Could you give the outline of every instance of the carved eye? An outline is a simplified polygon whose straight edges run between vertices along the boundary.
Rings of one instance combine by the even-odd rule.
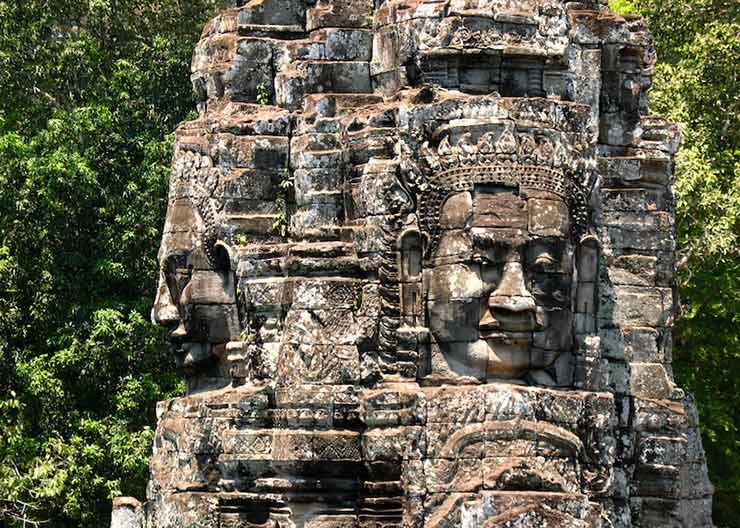
[[[566,297],[562,290],[557,290],[552,293],[552,297],[557,301],[563,303],[566,299]]]
[[[482,261],[480,266],[481,272],[481,277],[484,282],[489,283],[497,283],[500,278],[500,265],[486,261]]]
[[[535,260],[534,264],[536,267],[545,268],[553,266],[558,264],[557,260],[553,256],[548,253],[541,253]]]
[[[569,290],[558,283],[558,281],[548,277],[547,275],[541,274],[538,279],[533,279],[530,288],[531,293],[536,297],[543,307],[551,308],[564,307],[569,300]]]

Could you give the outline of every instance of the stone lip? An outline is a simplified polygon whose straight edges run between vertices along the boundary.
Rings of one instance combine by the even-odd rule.
[[[143,528],[145,525],[145,513],[142,503],[137,499],[133,497],[115,497],[112,502],[112,511],[110,528]]]
[[[113,510],[123,509],[125,508],[134,509],[138,509],[142,507],[142,503],[137,499],[133,497],[115,497],[112,502]]]

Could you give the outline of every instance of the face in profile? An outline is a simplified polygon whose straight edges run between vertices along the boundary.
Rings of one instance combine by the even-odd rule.
[[[572,347],[573,248],[569,236],[569,209],[559,196],[541,191],[522,192],[514,188],[477,186],[473,191],[454,194],[442,205],[440,222],[441,236],[432,256],[432,265],[427,277],[429,327],[435,342],[451,370],[458,374],[483,379],[516,379],[531,370],[543,369],[551,365],[561,352]]]
[[[239,330],[233,274],[230,270],[228,254],[223,246],[216,245],[208,251],[205,245],[205,224],[194,206],[187,199],[178,199],[170,204],[159,254],[160,278],[152,315],[153,321],[167,328],[167,336],[178,365],[188,367],[205,362],[211,358],[222,354],[225,343],[238,337]]]

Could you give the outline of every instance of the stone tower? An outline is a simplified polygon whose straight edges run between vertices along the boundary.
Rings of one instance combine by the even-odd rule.
[[[641,19],[615,16],[601,0],[248,0],[209,21],[192,59],[192,81],[199,98],[199,117],[178,127],[167,219],[160,253],[161,279],[152,319],[167,327],[175,359],[187,377],[188,395],[160,404],[147,505],[118,499],[113,525],[155,528],[276,528],[711,527],[711,494],[693,400],[674,384],[671,366],[671,335],[676,302],[673,172],[679,127],[648,114],[647,94],[656,59],[653,41]]]

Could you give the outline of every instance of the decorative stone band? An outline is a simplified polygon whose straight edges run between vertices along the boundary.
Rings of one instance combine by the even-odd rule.
[[[511,187],[521,190],[534,190],[550,192],[562,198],[571,210],[572,237],[575,241],[582,235],[588,224],[589,214],[585,192],[576,183],[576,179],[563,169],[533,165],[524,165],[508,162],[498,164],[471,166],[465,166],[427,175],[427,181],[418,195],[418,210],[421,229],[428,237],[425,254],[430,257],[439,240],[439,220],[442,207],[448,198],[457,193],[474,190],[475,185],[485,184]]]
[[[444,171],[438,175],[434,175],[431,179],[432,186],[454,192],[471,191],[474,184],[499,184],[505,186],[540,190],[553,193],[561,197],[564,201],[568,201],[568,187],[565,176],[562,170],[539,166],[527,165],[521,165],[509,162],[498,164],[471,166],[464,166]]]
[[[461,166],[479,166],[488,164],[508,162],[541,166],[564,167],[575,167],[580,157],[564,145],[565,138],[559,133],[543,130],[537,135],[525,132],[516,132],[511,126],[505,126],[499,135],[494,131],[482,134],[475,142],[472,133],[464,133],[455,141],[450,134],[454,135],[457,126],[442,127],[441,132],[443,136],[436,149],[426,143],[420,148],[428,167],[436,172],[452,169]],[[480,123],[481,127],[496,127],[497,123]]]

